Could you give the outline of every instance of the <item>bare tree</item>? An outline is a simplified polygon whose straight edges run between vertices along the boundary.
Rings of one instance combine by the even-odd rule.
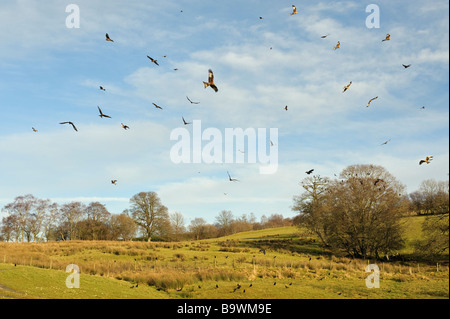
[[[170,219],[172,231],[175,237],[175,240],[179,240],[180,235],[186,231],[186,229],[184,225],[185,223],[183,215],[179,212],[175,212],[175,213],[170,214]]]
[[[131,217],[124,213],[117,215],[111,215],[111,227],[112,239],[115,240],[121,239],[126,240],[131,240],[135,236],[137,229],[137,225]]]
[[[294,208],[300,209],[300,224],[317,233],[323,242],[335,251],[343,250],[349,255],[366,258],[371,256],[379,258],[382,254],[386,255],[397,249],[401,248],[403,241],[401,236],[402,232],[400,221],[406,209],[404,198],[405,187],[381,166],[369,165],[354,165],[346,168],[340,175],[340,180],[329,181],[321,188],[320,195],[311,191],[310,201],[302,200],[295,203]]]
[[[79,202],[71,202],[65,204],[60,207],[58,214],[58,218],[60,238],[63,240],[68,240],[66,239],[74,240],[78,239],[78,231],[77,226],[79,221],[81,221],[85,212],[87,206]]]
[[[207,223],[203,218],[196,218],[192,220],[190,226],[189,225],[189,230],[194,233],[196,240],[197,240],[201,239],[203,234],[204,234]]]
[[[155,192],[142,192],[133,196],[130,200],[131,206],[130,210],[132,217],[138,226],[143,230],[145,238],[149,241],[151,241],[151,236],[157,233],[162,234],[166,233],[169,226],[168,208],[162,204],[158,196]]]
[[[219,230],[220,235],[223,236],[228,235],[233,233],[232,226],[234,219],[233,215],[231,211],[224,210],[219,213],[219,215],[215,217],[217,226],[216,226]]]

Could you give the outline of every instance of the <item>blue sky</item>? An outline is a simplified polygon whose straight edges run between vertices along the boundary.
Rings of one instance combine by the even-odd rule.
[[[113,213],[120,213],[129,206],[129,199],[140,191],[156,191],[170,212],[182,212],[188,224],[192,218],[201,217],[212,222],[221,210],[231,210],[235,216],[252,213],[257,217],[278,213],[292,218],[292,197],[302,192],[299,183],[306,176],[305,171],[314,168],[317,174],[332,177],[351,164],[374,164],[383,166],[412,192],[426,179],[447,180],[449,161],[449,30],[448,1],[265,1],[118,1],[99,1],[18,0],[0,2],[0,208],[18,196],[28,194],[62,203],[74,200],[102,202]],[[173,164],[169,154],[175,142],[170,140],[170,132],[182,126],[181,116],[189,121],[201,120],[203,128],[278,128],[278,172],[271,175],[259,175],[259,164]],[[80,29],[66,28],[66,6],[72,3],[80,7]],[[380,28],[368,29],[365,24],[368,4],[377,4],[380,9]],[[219,93],[203,86],[209,68],[213,69]],[[435,156],[431,165],[419,166],[418,161],[428,155]],[[58,122],[74,121],[79,133]],[[112,119],[98,118],[97,104]],[[228,182],[227,170],[241,182]],[[159,67],[148,61],[147,55],[159,60]],[[351,81],[353,86],[344,94],[341,89]],[[376,96],[380,97],[367,108],[367,101]],[[291,17],[293,3],[300,13]],[[391,41],[381,42],[387,33],[391,34]],[[201,103],[190,105],[185,96]],[[104,41],[107,32],[115,43]],[[154,109],[153,103],[163,106],[163,110]],[[110,184],[112,179],[118,179],[118,186]],[[338,40],[342,49],[333,50]],[[123,131],[121,122],[131,127]],[[405,70],[401,64],[413,64]],[[390,138],[388,145],[379,145]]]

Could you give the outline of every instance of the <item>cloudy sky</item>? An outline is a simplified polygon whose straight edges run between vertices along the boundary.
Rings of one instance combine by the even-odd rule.
[[[447,180],[449,161],[449,5],[447,0],[310,1],[262,0],[235,1],[177,0],[156,1],[84,0],[12,0],[0,2],[0,208],[18,196],[28,194],[62,203],[72,201],[100,201],[113,213],[120,213],[129,206],[129,199],[140,191],[156,191],[170,212],[181,212],[188,223],[197,216],[212,222],[221,210],[231,210],[235,216],[252,213],[257,217],[276,213],[292,218],[292,197],[302,192],[299,184],[310,168],[322,176],[332,177],[351,164],[374,164],[383,166],[412,192],[426,179]],[[225,135],[226,128],[257,129],[278,128],[278,138],[269,150],[278,154],[278,170],[273,174],[260,174],[261,163],[248,163],[249,144],[234,151],[235,155],[245,157],[245,163],[175,163],[169,153],[177,142],[169,139],[173,131],[184,127],[192,134],[192,125],[183,126],[182,116],[189,122],[201,121],[201,132],[212,127]],[[380,28],[368,28],[366,6],[376,3],[380,10]],[[79,8],[80,28],[68,28],[67,21],[75,21],[66,9],[72,3]],[[203,86],[208,76],[208,69],[213,69],[218,92]],[[417,165],[426,155],[434,155],[431,165]],[[99,118],[97,105],[112,118]],[[79,132],[59,122],[73,121]],[[343,87],[351,81],[353,86],[343,94]],[[299,14],[290,16],[293,3]],[[240,182],[229,182],[228,172]],[[159,66],[152,63],[146,55],[158,60]],[[391,41],[382,42],[387,33],[391,34]],[[105,41],[105,33],[109,34],[114,43]],[[333,50],[338,40],[341,44],[341,49]],[[192,105],[185,96],[200,103]],[[152,103],[162,106],[164,110],[156,109]],[[121,123],[128,125],[130,130],[122,129]],[[366,107],[368,101],[377,96],[370,106]],[[110,184],[112,179],[118,179],[117,185]],[[405,70],[402,64],[412,64]]]

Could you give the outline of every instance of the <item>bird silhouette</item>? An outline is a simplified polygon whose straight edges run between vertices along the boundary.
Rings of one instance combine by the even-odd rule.
[[[312,169],[308,171],[305,173],[309,175],[313,173],[314,169]]]
[[[101,86],[100,85],[99,89],[105,91],[107,90]]]
[[[163,108],[160,106],[154,103],[152,103],[155,107],[162,110]]]
[[[292,11],[291,15],[294,15],[298,13],[297,10],[296,6],[294,5],[292,5],[292,7],[293,11]]]
[[[412,64],[407,65],[403,64],[401,65],[406,69],[412,66],[410,65]]]
[[[338,41],[336,45],[333,49],[335,50],[340,49],[340,42]]]
[[[385,38],[385,39],[382,40],[382,42],[386,41],[390,41],[391,39],[390,38],[390,34],[388,33]]]
[[[330,35],[329,34],[321,36],[322,39],[324,39],[328,37]]]
[[[287,104],[284,108],[284,110],[288,111],[288,107]]]
[[[147,55],[147,58],[151,60],[151,62],[152,62],[157,65],[159,66],[158,62],[156,62],[158,61],[154,59]]]
[[[209,86],[216,92],[218,92],[218,89],[214,82],[214,75],[212,70],[210,68],[208,71],[208,82],[204,82],[203,80],[204,87],[207,88]]]
[[[111,182],[113,185],[117,185],[117,180],[111,180]]]
[[[350,81],[350,83],[346,86],[344,88],[343,93],[347,91],[350,87],[352,83],[352,81]]]
[[[58,124],[68,124],[72,125],[73,129],[76,131],[78,131],[76,127],[72,122],[68,121],[66,122],[62,122]]]
[[[193,123],[190,122],[186,122],[183,116],[182,118],[184,125],[188,125]]]
[[[367,107],[369,107],[372,101],[373,101],[377,99],[378,99],[378,95],[377,97],[370,99],[367,105]]]
[[[382,145],[386,145],[392,140],[390,139],[381,144]]]
[[[99,113],[100,113],[99,117],[104,118],[102,117],[111,118],[110,116],[103,114],[103,113],[99,106],[98,107]]]
[[[32,128],[32,129],[34,132],[38,132],[38,130],[33,127]]]
[[[427,164],[431,164],[429,163],[433,160],[433,156],[427,156],[424,160],[420,160],[419,165],[421,165],[425,163]]]
[[[109,36],[107,32],[106,35],[106,39],[105,40],[107,41],[114,42]]]
[[[125,125],[122,123],[121,124],[123,129],[127,130],[128,128],[129,130],[129,126]]]
[[[228,171],[227,172],[229,179],[229,181],[234,182],[239,181],[239,180],[232,178],[231,177]]]
[[[194,102],[191,100],[190,100],[188,96],[186,96],[187,100],[192,104],[198,104],[201,102]]]

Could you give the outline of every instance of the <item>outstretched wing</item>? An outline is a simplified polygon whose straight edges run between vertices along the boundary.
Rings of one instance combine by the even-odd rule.
[[[209,84],[214,83],[214,75],[212,70],[210,68],[208,71],[208,82],[211,83]]]

